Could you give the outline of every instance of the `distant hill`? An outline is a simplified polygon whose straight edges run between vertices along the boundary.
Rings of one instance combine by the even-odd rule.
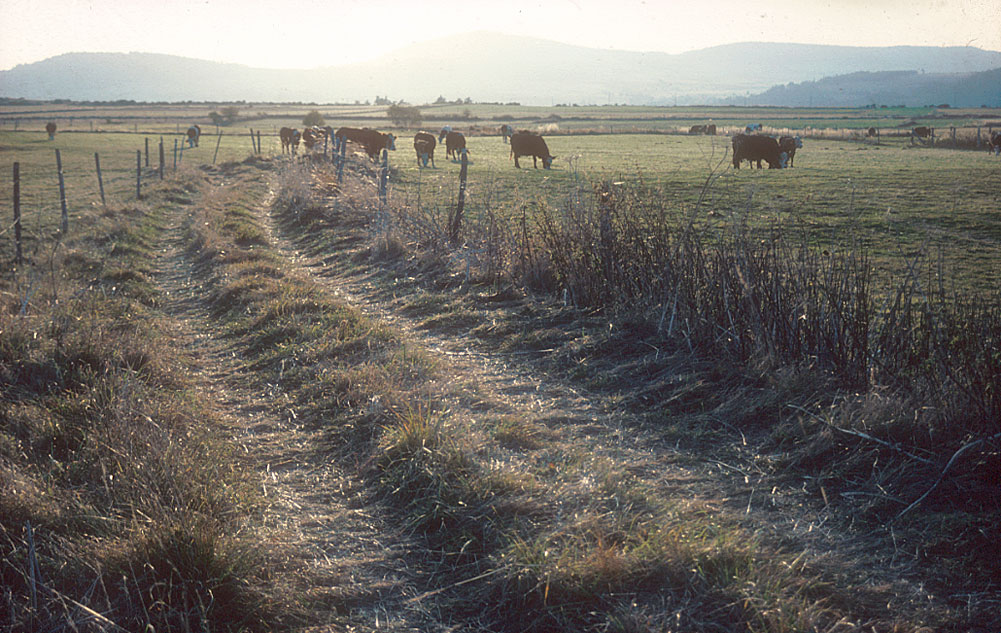
[[[366,101],[378,95],[414,103],[431,102],[440,95],[450,99],[470,97],[477,101],[516,102],[527,104],[582,103],[681,104],[718,102],[731,94],[746,98],[781,83],[814,81],[830,76],[861,72],[914,71],[929,73],[969,73],[1001,68],[1001,53],[969,47],[852,47],[764,43],[729,44],[676,55],[586,48],[533,38],[478,32],[403,47],[370,62],[312,69],[272,70],[158,54],[70,53],[0,72],[0,97],[40,99],[167,101],[295,101],[320,103]],[[919,98],[916,103],[923,104],[936,99]]]
[[[837,106],[892,105],[926,105],[949,104],[953,106],[975,107],[982,105],[1001,107],[1001,67],[993,70],[973,73],[920,73],[915,71],[861,72],[824,78],[820,80],[776,86],[764,92],[739,101],[755,105],[800,106],[823,105]]]

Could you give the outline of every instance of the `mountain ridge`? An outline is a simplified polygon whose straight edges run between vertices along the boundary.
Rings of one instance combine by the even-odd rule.
[[[971,73],[1001,68],[1001,53],[970,47],[853,47],[786,43],[746,42],[722,45],[677,54],[599,49],[542,39],[480,31],[399,47],[369,61],[340,65],[278,70],[157,53],[67,53],[0,72],[0,97],[40,99],[169,101],[252,101],[345,102],[368,101],[378,94],[414,103],[429,102],[440,96],[541,105],[572,103],[684,104],[738,102],[784,84],[808,82],[859,72],[914,71],[936,74]]]

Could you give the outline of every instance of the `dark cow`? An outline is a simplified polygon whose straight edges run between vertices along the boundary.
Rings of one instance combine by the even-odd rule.
[[[200,130],[200,126],[196,125],[192,125],[187,129],[186,134],[189,146],[189,147],[197,147],[199,144],[199,140],[201,132]]]
[[[756,162],[759,169],[761,168],[761,161],[765,160],[769,164],[769,168],[781,168],[785,166],[786,155],[780,150],[778,141],[770,136],[738,134],[732,138],[733,156],[733,165],[735,169],[739,169],[741,160],[747,160],[752,163]]]
[[[282,127],[279,132],[283,155],[287,149],[290,154],[294,155],[299,144],[301,136],[299,131],[294,128]]]
[[[912,135],[919,138],[928,138],[932,133],[932,129],[928,127],[923,126],[919,126],[912,129]]]
[[[688,134],[693,135],[701,135],[706,133],[706,125],[694,125],[690,127]]]
[[[705,128],[705,134],[707,135],[711,135],[715,136],[717,133],[717,128],[715,124],[711,123],[712,124],[708,124]]]
[[[418,167],[425,166],[426,168],[429,158],[433,169],[435,167],[434,162],[434,150],[436,146],[436,141],[434,135],[428,132],[420,131],[414,135],[414,147],[416,152]]]
[[[778,140],[780,151],[787,155],[787,166],[792,167],[796,151],[798,148],[802,148],[803,144],[800,137],[781,136]]]
[[[877,131],[875,127],[871,127],[867,129],[866,136],[869,137],[873,137],[877,136]]]
[[[48,122],[45,127],[45,129],[49,137],[49,140],[53,140],[56,132],[57,127],[54,122]]]
[[[537,159],[541,159],[543,162],[544,169],[550,169],[552,162],[555,157],[551,155],[547,146],[542,136],[523,131],[519,131],[511,136],[510,142],[511,146],[511,155],[514,159],[515,167],[520,168],[518,160],[520,156],[533,156],[533,165],[537,170]]]
[[[502,124],[499,129],[501,134],[503,138],[504,143],[508,143],[509,137],[513,135],[514,131],[511,125],[507,124]]]
[[[451,131],[449,131],[444,134],[444,140],[446,148],[446,157],[451,157],[454,159],[458,159],[461,151],[466,149],[466,139],[462,133]]]
[[[991,132],[988,149],[989,152],[997,155],[1001,155],[1001,132]]]
[[[310,126],[312,127],[305,128],[302,133],[302,140],[304,145],[307,150],[311,150],[316,145],[323,141],[327,135],[327,131],[325,128],[317,126]]]
[[[395,151],[395,136],[388,133],[382,133],[376,130],[369,128],[364,128],[360,129],[356,128],[342,127],[335,131],[335,135],[362,146],[366,153],[373,161],[377,160],[379,155],[383,149],[391,150]]]

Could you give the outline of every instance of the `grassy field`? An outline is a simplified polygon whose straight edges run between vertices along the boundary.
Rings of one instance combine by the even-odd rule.
[[[547,142],[556,159],[553,170],[532,169],[530,159],[521,159],[522,169],[516,171],[501,138],[475,137],[468,139],[470,155],[467,214],[474,215],[488,209],[500,214],[515,213],[541,196],[558,204],[576,179],[622,181],[627,188],[653,188],[669,213],[692,216],[696,224],[718,229],[745,215],[752,226],[773,227],[835,249],[857,239],[871,249],[878,264],[896,272],[914,256],[942,257],[951,281],[962,288],[985,292],[1001,285],[1001,195],[992,184],[1001,172],[1001,162],[984,152],[921,148],[903,141],[873,145],[830,140],[805,140],[791,170],[733,170],[728,158],[729,138],[722,137],[626,135],[600,136],[551,136]],[[437,169],[418,170],[409,137],[401,136],[391,162],[398,168],[392,195],[415,201],[420,190],[422,204],[454,204],[459,167],[436,150]],[[720,176],[708,190],[701,209],[694,210],[705,182],[715,171]]]
[[[913,256],[940,258],[957,288],[984,292],[999,287],[1001,264],[1001,221],[998,217],[999,193],[991,184],[1001,170],[999,161],[982,152],[913,146],[909,138],[882,137],[880,144],[816,137],[843,129],[911,122],[944,126],[948,120],[930,118],[949,115],[967,123],[983,124],[999,113],[989,110],[861,109],[570,107],[546,108],[473,104],[427,107],[423,111],[471,134],[467,213],[517,213],[534,200],[560,201],[576,179],[621,181],[625,187],[653,189],[668,213],[689,214],[702,195],[705,211],[694,214],[694,222],[720,228],[742,213],[754,226],[774,226],[832,248],[857,240],[871,248],[880,267],[897,273]],[[100,152],[107,196],[128,198],[135,195],[135,150],[142,150],[143,180],[157,179],[157,143],[163,138],[167,170],[174,165],[174,140],[181,146],[188,122],[200,122],[205,130],[200,147],[183,151],[180,161],[204,164],[242,159],[251,153],[249,129],[260,129],[264,155],[281,152],[275,132],[280,125],[299,125],[309,105],[238,106],[247,120],[223,129],[219,138],[205,119],[209,105],[49,106],[4,106],[0,142],[0,215],[6,227],[12,217],[11,164],[20,161],[23,223],[29,244],[58,228],[59,200],[54,148],[61,149],[71,224],[78,210],[99,200],[93,153]],[[721,126],[757,120],[775,128],[805,135],[793,169],[782,171],[733,170],[726,159],[730,138],[663,134],[564,134],[574,128],[666,130],[704,122],[711,117]],[[391,197],[425,204],[452,205],[458,188],[456,163],[445,160],[443,146],[436,149],[437,169],[418,170],[411,145],[413,130],[396,129],[398,150],[392,154]],[[515,169],[500,136],[476,136],[504,118],[518,126],[545,125],[550,151],[558,157],[552,170]],[[389,122],[356,117],[383,117],[385,108],[372,106],[316,106],[332,125],[369,125],[391,130]],[[74,116],[52,142],[43,133],[39,116]],[[448,120],[465,112],[478,119],[467,124]],[[23,118],[22,132],[11,131],[11,121]],[[4,240],[0,252],[9,257],[11,242]],[[703,195],[702,186],[714,172],[713,184]],[[23,132],[32,120],[39,130]],[[120,131],[88,132],[95,120],[95,129]],[[147,139],[150,167],[145,169]],[[424,126],[436,131],[438,122]]]

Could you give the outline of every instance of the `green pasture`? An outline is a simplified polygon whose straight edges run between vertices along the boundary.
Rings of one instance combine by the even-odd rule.
[[[466,206],[468,218],[489,211],[502,216],[516,214],[541,203],[564,206],[581,183],[586,197],[593,181],[606,180],[655,195],[666,212],[711,230],[731,227],[736,220],[746,220],[751,227],[781,230],[793,239],[835,250],[859,242],[869,249],[879,270],[899,272],[916,257],[922,258],[922,272],[931,264],[943,264],[943,284],[985,293],[1001,286],[1001,159],[982,152],[912,146],[905,138],[877,145],[833,140],[805,140],[792,168],[783,170],[733,169],[728,155],[730,140],[726,137],[647,135],[552,136],[546,139],[551,152],[557,157],[552,170],[533,169],[531,158],[521,158],[522,169],[516,170],[500,137],[471,137]],[[390,195],[399,202],[449,208],[457,196],[459,163],[444,158],[444,147],[436,148],[436,169],[418,169],[410,136],[400,136],[390,158],[397,171]],[[702,189],[712,175],[712,185]]]
[[[722,230],[745,218],[751,227],[781,230],[793,238],[834,250],[857,242],[869,247],[878,270],[899,272],[916,257],[922,257],[922,270],[942,264],[942,284],[981,293],[1001,288],[1001,160],[985,152],[911,146],[909,139],[884,137],[882,144],[806,138],[791,170],[731,169],[728,137],[646,134],[546,135],[550,150],[557,157],[552,170],[533,169],[531,157],[521,159],[522,169],[515,170],[508,147],[499,136],[468,136],[471,159],[465,211],[471,222],[489,212],[504,217],[528,215],[536,204],[564,205],[576,190],[589,194],[592,182],[605,179],[654,197],[666,212],[710,230]],[[158,134],[65,132],[50,142],[44,132],[0,131],[0,232],[0,259],[9,263],[12,255],[12,163],[20,162],[22,219],[27,252],[46,242],[58,230],[60,214],[55,148],[61,149],[71,229],[75,220],[100,202],[93,153],[99,152],[107,198],[122,201],[135,198],[136,149],[142,151],[143,181],[156,179]],[[417,169],[411,131],[397,131],[397,150],[391,154],[390,198],[394,203],[446,210],[456,203],[459,163],[446,159],[443,145],[436,148],[436,169]],[[181,164],[211,164],[219,139],[217,163],[244,159],[251,154],[249,131],[224,127],[221,139],[208,130],[197,148],[185,149],[179,157]],[[281,154],[274,121],[267,120],[275,130],[259,124],[264,155]],[[183,134],[164,133],[166,176],[172,172],[174,140],[183,147]],[[150,167],[145,167],[145,138],[150,141]],[[335,127],[346,123],[335,119],[327,122]],[[362,154],[354,154],[352,160],[367,161]]]
[[[53,242],[52,237],[59,230],[61,215],[58,174],[55,150],[59,148],[62,162],[70,229],[101,201],[94,154],[99,154],[106,200],[110,203],[134,200],[136,192],[136,150],[141,152],[141,179],[146,186],[158,179],[160,135],[120,133],[58,133],[52,142],[44,132],[0,132],[0,232],[0,262],[10,262],[13,256],[13,163],[19,162],[23,245],[26,255]],[[221,138],[216,162],[242,160],[251,154],[249,134],[241,135],[224,134]],[[178,151],[179,164],[211,164],[215,153],[217,137],[203,134],[199,147]],[[169,178],[174,168],[174,140],[182,148],[182,134],[164,134],[165,178]],[[146,167],[146,139],[149,139],[149,167]],[[263,151],[269,151],[269,144],[262,135]],[[280,147],[276,139],[272,145],[277,152]]]

